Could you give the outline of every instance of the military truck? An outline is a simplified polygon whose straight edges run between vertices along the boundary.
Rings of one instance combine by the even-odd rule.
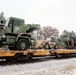
[[[24,22],[24,19],[17,18],[13,17],[11,17],[7,19],[5,24],[4,25],[2,21],[1,20],[0,27],[0,31],[1,29],[0,34],[0,47],[7,46],[8,46],[8,47],[11,51],[13,49],[22,50],[26,50],[30,48],[30,46],[35,46],[36,42],[35,39],[33,39],[29,33],[35,30],[37,30],[41,27],[40,26],[39,24],[27,24],[27,26]]]
[[[75,49],[76,47],[76,34],[72,31],[73,32],[64,31],[62,35],[61,34],[59,38],[55,38],[54,42],[56,42],[56,46],[63,46],[61,47],[63,48],[70,49]],[[62,48],[60,47],[57,48]]]

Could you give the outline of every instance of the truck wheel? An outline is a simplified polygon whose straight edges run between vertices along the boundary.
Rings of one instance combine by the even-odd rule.
[[[46,49],[50,49],[49,43],[45,43],[44,48]]]
[[[54,47],[54,49],[59,49],[59,45],[57,43]]]
[[[25,39],[20,39],[17,43],[16,48],[19,50],[28,50],[26,49],[30,48],[30,46],[27,40]]]

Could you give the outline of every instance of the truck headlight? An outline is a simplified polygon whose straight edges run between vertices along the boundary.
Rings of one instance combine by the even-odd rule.
[[[31,40],[31,42],[34,42],[34,40]]]

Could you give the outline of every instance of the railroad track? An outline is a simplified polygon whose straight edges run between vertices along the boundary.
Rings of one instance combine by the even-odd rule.
[[[76,58],[76,55],[72,55],[71,57],[67,57],[61,58],[63,57],[56,58],[55,56],[51,56],[41,57],[42,58],[38,57],[35,57],[31,60],[22,61],[12,62],[8,61],[8,62],[4,60],[0,60],[0,66],[2,66],[12,65],[16,64],[15,65],[21,64],[25,64],[29,63],[27,64],[33,63],[42,62],[52,60],[63,60],[72,58]]]

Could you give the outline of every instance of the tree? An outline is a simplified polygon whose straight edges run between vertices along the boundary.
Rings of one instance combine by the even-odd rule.
[[[0,20],[1,20],[5,19],[4,14],[2,11],[0,14]]]
[[[2,11],[0,14],[0,23],[1,23],[5,24],[6,20],[5,21],[4,13]]]
[[[47,27],[44,27],[40,30],[39,34],[43,36],[44,38],[45,39],[50,38],[52,36],[57,37],[59,33],[59,31],[55,28],[49,27],[51,26],[45,26]]]
[[[3,31],[4,27],[5,26],[3,26],[5,22],[4,13],[2,11],[0,14],[0,33],[1,33],[5,32]]]

